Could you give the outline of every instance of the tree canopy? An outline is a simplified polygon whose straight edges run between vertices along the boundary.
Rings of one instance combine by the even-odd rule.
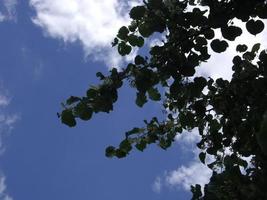
[[[148,121],[144,120],[144,126],[140,128],[136,127],[125,133],[125,137],[117,148],[112,146],[106,148],[106,156],[122,158],[128,155],[134,149],[144,151],[148,145],[154,143],[163,149],[169,148],[174,141],[176,135],[186,130],[198,129],[201,139],[197,146],[201,151],[199,155],[199,160],[214,171],[209,183],[205,185],[203,193],[199,184],[192,186],[191,190],[193,195],[192,199],[267,199],[266,185],[267,181],[267,53],[258,43],[249,48],[247,42],[236,45],[236,54],[232,60],[233,75],[230,81],[223,77],[216,79],[195,75],[196,69],[203,62],[209,62],[210,57],[209,50],[219,53],[226,52],[230,44],[245,31],[235,22],[238,20],[245,24],[246,30],[251,34],[256,36],[264,30],[264,24],[262,20],[267,18],[267,0],[145,0],[143,4],[132,8],[130,12],[131,23],[120,28],[117,35],[112,44],[118,51],[121,56],[126,56],[135,48],[139,49],[144,48],[146,38],[153,38],[155,33],[167,35],[162,45],[155,45],[149,49],[149,55],[140,54],[135,57],[134,62],[129,63],[119,71],[113,67],[109,75],[103,75],[100,71],[96,74],[100,81],[99,85],[91,86],[84,97],[71,96],[63,105],[64,109],[59,115],[63,123],[71,127],[76,126],[76,119],[90,120],[93,115],[99,112],[112,112],[114,103],[118,100],[118,89],[128,83],[136,92],[136,105],[141,107],[148,101],[160,101],[167,111],[166,120],[160,121],[155,117]],[[214,156],[214,163],[205,163],[207,154]],[[220,38],[214,32],[219,30]],[[246,161],[248,157],[252,158],[250,162]]]

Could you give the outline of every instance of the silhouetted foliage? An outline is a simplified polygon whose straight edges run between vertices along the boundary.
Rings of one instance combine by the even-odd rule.
[[[149,57],[137,55],[133,63],[129,64],[119,72],[115,69],[110,70],[110,75],[106,76],[99,72],[97,75],[101,81],[99,85],[89,88],[85,97],[69,97],[60,116],[63,123],[71,127],[76,125],[76,119],[88,120],[96,113],[113,111],[113,104],[117,101],[119,88],[124,84],[129,83],[136,91],[136,103],[140,108],[149,100],[162,102],[164,107],[168,112],[166,120],[161,122],[155,117],[150,121],[146,121],[143,128],[134,128],[126,133],[124,139],[117,148],[111,146],[106,149],[106,156],[121,158],[127,156],[133,148],[143,152],[149,144],[155,143],[163,149],[169,148],[172,144],[176,135],[186,130],[198,129],[201,139],[197,146],[202,151],[199,156],[201,162],[214,171],[202,194],[200,185],[192,186],[193,199],[267,199],[267,159],[267,54],[265,50],[260,51],[260,44],[255,44],[250,50],[245,43],[236,46],[237,53],[233,60],[233,74],[230,82],[222,77],[216,80],[209,78],[195,76],[195,68],[203,62],[208,62],[211,56],[208,52],[209,47],[218,54],[226,51],[230,43],[244,32],[235,22],[237,19],[246,24],[247,31],[255,36],[264,30],[264,24],[261,19],[267,19],[267,5],[265,0],[146,0],[144,4],[133,8],[130,12],[131,22],[129,26],[123,26],[119,31],[112,45],[116,47],[121,56],[128,55],[134,47],[141,48],[144,44],[145,38],[153,37],[153,33],[167,34],[162,46],[158,45],[150,48]],[[206,163],[206,154],[213,155],[216,160],[212,163]],[[222,36],[217,38],[214,32],[216,30],[220,31]],[[162,88],[166,89],[163,96],[158,90]],[[251,157],[251,162],[246,162],[245,157]],[[218,61],[218,67],[223,67]]]

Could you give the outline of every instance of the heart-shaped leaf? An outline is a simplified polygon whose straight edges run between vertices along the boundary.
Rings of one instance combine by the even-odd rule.
[[[217,53],[221,53],[224,52],[227,48],[228,47],[228,43],[224,40],[222,40],[216,39],[212,41],[210,45],[211,45],[212,50]]]
[[[265,27],[264,23],[260,20],[256,20],[256,21],[252,19],[250,20],[246,23],[246,27],[249,33],[253,34],[251,35],[256,35],[260,33],[264,30],[264,25]]]
[[[221,30],[223,37],[228,40],[233,41],[237,38],[236,37],[240,36],[242,33],[242,29],[238,27],[234,26],[229,26],[227,27],[223,27]]]

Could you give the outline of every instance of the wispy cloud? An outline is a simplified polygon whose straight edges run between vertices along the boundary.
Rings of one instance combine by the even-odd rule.
[[[41,56],[37,54],[29,48],[27,46],[23,46],[21,49],[22,60],[23,64],[24,62],[25,70],[27,70],[33,79],[33,80],[37,81],[41,79],[44,73],[45,69],[45,63]]]
[[[5,20],[5,16],[1,11],[0,13],[0,22],[3,22]]]
[[[162,182],[161,177],[157,177],[152,185],[152,190],[157,193],[160,193],[162,188]]]
[[[11,99],[7,98],[8,97],[2,94],[0,94],[0,107],[5,106],[7,106],[9,104],[10,100]]]
[[[0,6],[2,3],[3,7],[3,10],[0,11],[0,22],[7,21],[16,21],[17,19],[17,13],[16,8],[18,3],[17,0],[3,0],[2,2],[1,0]]]
[[[129,21],[128,13],[130,8],[131,7],[141,1],[139,0],[134,0],[129,2],[121,0],[100,0],[96,1],[92,0],[30,0],[30,5],[36,10],[36,14],[32,19],[34,23],[42,28],[47,36],[63,40],[65,42],[80,42],[85,50],[86,55],[94,59],[104,61],[109,65],[118,65],[121,60],[120,56],[116,53],[115,49],[111,49],[111,43],[116,35],[119,28],[123,25],[127,25]]]
[[[0,155],[4,153],[5,149],[5,146],[3,141],[4,139],[10,132],[14,127],[15,122],[19,119],[19,116],[16,114],[9,114],[7,110],[7,108],[9,105],[11,100],[8,96],[7,92],[1,88],[0,91]],[[8,195],[7,191],[7,187],[5,182],[6,178],[4,174],[3,174],[0,169],[0,200],[12,200],[12,198]]]
[[[5,182],[6,178],[3,174],[0,174],[0,200],[13,200],[13,198],[8,195],[6,191],[6,187],[7,187]]]

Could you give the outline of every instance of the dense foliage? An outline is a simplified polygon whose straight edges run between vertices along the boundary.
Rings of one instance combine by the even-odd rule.
[[[110,75],[104,76],[100,71],[97,75],[101,81],[99,85],[89,88],[85,97],[69,97],[60,116],[63,123],[71,127],[76,126],[76,119],[89,120],[93,114],[100,112],[109,112],[113,110],[113,104],[117,101],[119,88],[124,84],[129,83],[136,91],[136,104],[141,107],[149,100],[162,102],[168,113],[165,121],[159,122],[156,117],[146,122],[143,128],[134,128],[126,133],[124,139],[117,148],[111,146],[106,149],[106,156],[121,158],[127,156],[133,148],[142,151],[150,144],[155,143],[163,149],[170,147],[176,135],[186,130],[198,129],[201,139],[197,146],[202,151],[199,155],[200,161],[207,165],[213,172],[210,182],[206,185],[202,194],[200,185],[192,186],[193,199],[267,199],[266,187],[267,183],[267,60],[267,52],[257,43],[250,50],[245,42],[236,46],[237,53],[233,60],[233,74],[230,82],[222,77],[216,80],[211,78],[194,76],[196,67],[210,59],[209,48],[218,53],[226,52],[230,43],[244,32],[236,23],[238,20],[245,24],[248,32],[256,36],[264,30],[264,24],[261,19],[267,19],[267,2],[263,0],[146,0],[142,5],[132,8],[129,14],[132,20],[129,26],[122,26],[113,42],[121,56],[127,55],[135,48],[140,48],[144,46],[145,38],[154,37],[153,33],[167,34],[163,45],[157,45],[151,48],[148,56],[137,55],[133,63],[129,64],[119,72],[115,69],[111,70]],[[207,154],[214,156],[215,161],[211,163],[205,163]],[[220,37],[216,37],[215,30],[221,32]],[[158,91],[164,89],[164,96]],[[247,157],[251,158],[250,162],[245,161]]]

